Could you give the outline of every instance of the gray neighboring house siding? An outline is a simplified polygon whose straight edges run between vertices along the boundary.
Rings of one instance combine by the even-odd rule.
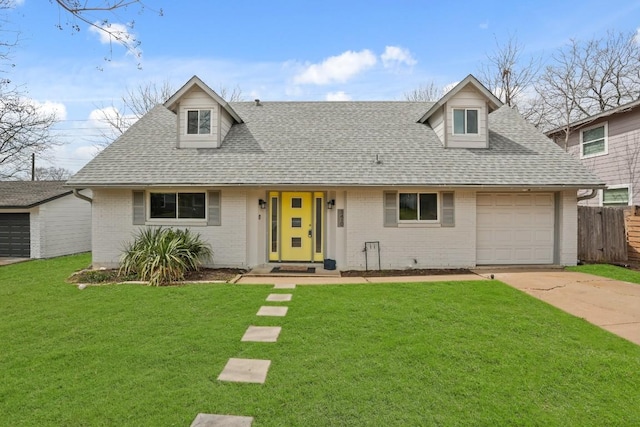
[[[64,181],[0,181],[0,256],[26,258],[46,258],[91,251],[91,204],[74,196],[71,189],[64,186]],[[83,194],[87,195],[91,192],[84,189]]]
[[[629,188],[628,197],[628,205],[640,205],[640,101],[635,101],[624,106],[578,121],[571,125],[571,131],[566,148],[568,153],[578,159],[610,188]],[[585,158],[581,157],[581,138],[584,131],[606,125],[606,140],[607,149],[604,153]],[[589,206],[608,206],[603,199],[603,190],[599,190],[596,197],[580,202],[580,205]],[[564,148],[564,131],[555,130],[547,133],[558,145]]]

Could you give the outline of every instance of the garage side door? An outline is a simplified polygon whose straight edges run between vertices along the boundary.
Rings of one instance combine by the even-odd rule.
[[[0,257],[30,257],[30,222],[29,213],[0,213]]]
[[[552,193],[478,193],[477,198],[477,257],[476,261],[478,265],[497,264],[552,264],[554,260],[554,198]]]

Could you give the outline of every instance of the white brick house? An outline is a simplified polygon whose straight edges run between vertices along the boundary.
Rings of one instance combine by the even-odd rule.
[[[364,269],[371,260],[383,268],[418,268],[469,267],[485,264],[575,264],[577,259],[576,190],[602,187],[602,183],[587,170],[490,93],[470,75],[437,102],[244,102],[228,104],[195,76],[163,105],[156,107],[67,182],[69,186],[93,190],[93,267],[116,267],[124,244],[141,227],[161,226],[190,227],[213,246],[215,266],[251,267],[269,263],[313,263],[333,258],[340,269]],[[365,242],[375,242],[380,250],[374,261],[365,250]]]

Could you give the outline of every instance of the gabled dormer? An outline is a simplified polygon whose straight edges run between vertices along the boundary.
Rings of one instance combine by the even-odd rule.
[[[488,114],[501,106],[502,102],[494,95],[472,75],[468,76],[436,102],[418,122],[430,125],[434,130],[445,148],[489,148]]]
[[[218,148],[234,123],[242,123],[242,120],[226,101],[197,77],[193,76],[187,83],[165,102],[164,106],[175,113],[177,117],[177,148]]]

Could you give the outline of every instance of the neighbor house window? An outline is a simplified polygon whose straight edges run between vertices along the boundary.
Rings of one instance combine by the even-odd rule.
[[[603,190],[602,197],[602,204],[605,206],[626,206],[630,205],[630,196],[629,185],[623,186],[614,186]]]
[[[399,193],[399,221],[438,221],[438,195],[435,193]]]
[[[150,193],[150,218],[155,219],[205,219],[205,193],[190,193],[174,192],[172,193]]]
[[[607,123],[604,123],[581,131],[581,157],[583,158],[607,154],[607,141],[608,127]]]
[[[195,135],[200,134],[211,134],[211,110],[187,110],[187,134],[191,134]]]
[[[479,113],[477,109],[453,109],[453,134],[478,134],[478,119]]]

